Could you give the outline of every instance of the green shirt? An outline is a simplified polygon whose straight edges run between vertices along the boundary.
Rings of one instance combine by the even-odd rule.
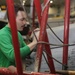
[[[15,61],[14,50],[12,42],[11,30],[10,29],[8,26],[6,26],[0,30],[0,67],[7,67],[11,65],[14,65],[15,67]],[[30,48],[25,44],[27,43],[24,43],[23,39],[20,33],[18,31],[18,36],[20,48],[20,52],[21,58],[23,58],[30,53]],[[15,38],[16,38],[16,37],[15,36]]]

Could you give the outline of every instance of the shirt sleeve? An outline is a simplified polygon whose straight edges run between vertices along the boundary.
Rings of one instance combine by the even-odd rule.
[[[5,56],[6,56],[9,61],[14,62],[15,58],[14,52],[14,48],[12,44],[12,39],[10,38],[11,37],[5,34],[3,35],[4,36],[0,35],[0,49]],[[25,57],[29,52],[30,54],[30,49],[26,44],[22,44],[24,45],[21,49],[20,47],[20,51],[21,57]]]
[[[22,58],[23,57],[27,56],[30,52],[30,49],[24,41],[20,33],[18,31],[19,42],[21,46],[20,48],[21,54]]]
[[[0,38],[0,48],[5,57],[9,58],[8,59],[8,60],[13,61],[14,61],[14,52],[13,45],[11,43],[9,36],[5,35],[1,35]]]

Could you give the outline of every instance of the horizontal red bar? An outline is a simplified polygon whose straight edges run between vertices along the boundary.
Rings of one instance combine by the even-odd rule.
[[[15,73],[13,73],[9,70],[6,68],[0,68],[0,74],[5,75],[17,75],[16,71]],[[58,74],[50,74],[46,73],[34,72],[28,73],[24,72],[23,75],[60,75]]]

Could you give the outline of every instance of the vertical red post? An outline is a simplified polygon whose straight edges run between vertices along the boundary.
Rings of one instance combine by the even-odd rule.
[[[9,18],[10,28],[11,26],[12,37],[13,43],[15,54],[16,63],[18,75],[23,75],[22,67],[20,54],[19,45],[17,32],[16,23],[15,17],[16,19],[15,15],[14,6],[14,4],[13,0],[6,0],[7,4],[8,12]],[[12,14],[12,12],[13,12],[13,13]]]
[[[70,13],[70,0],[64,0],[66,1],[65,12],[65,16],[64,29],[64,44],[68,44],[69,40],[69,25]],[[68,61],[68,46],[64,46],[63,49],[63,64],[67,65]],[[66,69],[68,68],[64,68],[62,69]]]

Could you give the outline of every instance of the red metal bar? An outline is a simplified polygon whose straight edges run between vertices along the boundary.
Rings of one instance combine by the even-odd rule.
[[[44,73],[34,72],[30,74],[33,75],[61,75],[59,74],[52,74]]]
[[[41,9],[41,5],[39,0],[34,0],[35,6],[37,13],[40,25],[41,25],[41,16],[42,18],[41,14],[42,10]],[[55,71],[54,64],[52,58],[49,58],[48,54],[47,56],[49,65],[51,72],[51,73],[55,73]],[[52,55],[50,50],[50,46],[49,45],[45,45],[45,48],[48,53]],[[47,32],[46,35],[46,42],[48,42]],[[36,62],[36,67],[37,65],[37,60]],[[35,69],[38,68],[37,66]],[[44,21],[43,20],[43,22],[44,22]],[[38,54],[38,53],[37,52],[37,54]]]
[[[47,7],[43,13],[44,16],[42,16],[40,28],[40,34],[39,41],[44,41],[45,37],[44,39],[45,36],[44,34],[46,31],[46,19],[47,15],[46,15],[48,11],[48,9]],[[35,65],[35,70],[37,73],[40,69],[41,63],[42,54],[43,48],[43,44],[38,44],[37,49],[37,53]]]
[[[49,73],[55,73],[55,69],[53,61],[53,59],[48,56],[49,53],[51,57],[52,56],[51,49],[50,50],[50,45],[45,45],[46,52],[48,60],[48,65],[50,69],[51,72]],[[45,41],[48,42],[49,42],[47,36],[47,32],[46,34],[45,37],[46,35]]]
[[[15,17],[16,19],[15,15],[14,6],[14,4],[13,0],[6,0],[8,9],[9,21],[11,27],[12,37],[14,47],[15,55],[16,63],[18,75],[23,75],[23,74],[22,71],[23,73],[22,68],[21,59],[20,54],[19,45],[17,32],[16,23]]]
[[[39,22],[41,25],[41,11],[42,11],[41,7],[40,0],[34,0],[35,7],[38,17]]]
[[[13,73],[9,70],[6,68],[0,68],[0,75],[19,75],[15,72],[16,73]],[[28,73],[24,72],[23,75],[60,75],[58,74],[52,74],[44,73],[34,72]]]
[[[39,41],[44,41],[45,40],[44,37],[45,35],[44,35],[45,33],[48,34],[46,33],[46,23],[47,23],[47,17],[48,17],[48,8],[49,8],[49,3],[48,5],[43,13],[44,16],[42,16],[42,22],[40,27],[42,28],[40,29],[41,31],[40,31],[40,40]],[[38,72],[40,67],[40,63],[41,63],[42,48],[43,49],[43,45],[42,44],[38,45],[37,58],[36,58],[36,69],[35,70],[37,69]],[[54,66],[52,66],[52,68],[51,68],[52,70],[51,71],[52,71],[52,73],[55,72],[55,69],[52,69],[52,68],[54,68]],[[39,13],[39,17],[41,17],[41,13]],[[45,2],[48,1],[46,0]],[[39,10],[36,10],[39,11]],[[50,54],[51,54],[51,51]],[[50,58],[49,58],[50,61]],[[50,64],[53,65],[53,64]],[[51,67],[51,66],[48,66]],[[39,8],[38,9],[39,9]],[[48,39],[48,38],[47,38]],[[50,51],[50,50],[49,51]],[[41,51],[41,52],[40,51]],[[50,63],[50,62],[49,63]],[[52,63],[53,63],[53,62]]]
[[[39,51],[37,51],[37,56],[35,61],[35,67],[34,67],[34,71],[38,72],[40,67],[39,67],[41,62],[41,57],[42,57],[42,49],[39,50]],[[35,8],[38,16],[39,23],[41,25],[41,4],[40,4],[40,0],[34,0]],[[41,32],[41,31],[40,31]],[[40,52],[41,51],[41,52]],[[39,53],[39,54],[38,53]],[[41,55],[40,54],[41,54]],[[40,56],[39,55],[40,55]],[[39,56],[39,57],[38,57]]]
[[[40,25],[41,23],[41,5],[39,0],[34,0],[35,6],[37,13],[39,21]],[[49,65],[50,68],[51,72],[51,73],[55,73],[54,63],[53,62],[52,58],[50,58],[47,56],[49,63],[48,61]],[[49,45],[45,45],[45,47],[48,53],[52,55],[50,50],[50,46]],[[45,37],[46,41],[47,43],[48,41],[47,32],[46,34],[46,39]],[[37,62],[36,60],[36,64],[37,66]]]
[[[0,75],[17,75],[17,73],[16,72],[12,73],[11,72],[11,71],[6,68],[0,68]]]
[[[66,0],[65,12],[65,16],[64,29],[64,44],[68,44],[69,40],[69,24],[70,12],[70,0]],[[64,46],[63,49],[63,64],[67,65],[68,61],[68,46]],[[68,68],[64,68],[62,69],[66,69]]]
[[[47,55],[48,61],[48,62],[50,69],[51,73],[55,73],[55,69],[53,61],[53,59],[48,56],[48,54]],[[46,52],[47,54],[48,52],[52,57],[51,48],[50,50],[50,45],[45,45]],[[45,37],[45,41],[48,42],[50,42],[48,40],[47,33],[46,31]],[[44,4],[47,4],[45,3],[49,0],[44,0]],[[49,5],[48,8],[50,5],[49,3]]]

